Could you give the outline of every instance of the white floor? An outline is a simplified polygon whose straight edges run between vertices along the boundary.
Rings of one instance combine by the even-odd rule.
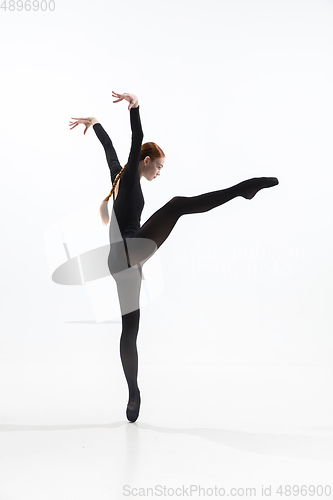
[[[225,496],[246,497],[262,497],[262,487],[266,488],[266,497],[283,498],[275,492],[280,485],[326,487],[326,493],[311,498],[333,498],[333,418],[332,391],[333,367],[233,366],[157,366],[141,364],[139,373],[142,398],[141,412],[137,423],[128,423],[125,416],[127,392],[120,364],[74,362],[64,364],[14,363],[1,365],[1,398],[0,449],[1,465],[0,500],[99,500],[144,497],[153,498],[219,497],[225,488]],[[244,488],[235,495],[230,488]],[[245,488],[255,488],[252,493]]]

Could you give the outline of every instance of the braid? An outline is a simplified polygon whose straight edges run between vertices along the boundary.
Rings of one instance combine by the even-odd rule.
[[[114,182],[113,183],[112,188],[108,196],[105,198],[100,206],[100,214],[104,225],[107,225],[109,221],[108,202],[118,183],[124,171],[127,164],[126,164],[117,175]]]

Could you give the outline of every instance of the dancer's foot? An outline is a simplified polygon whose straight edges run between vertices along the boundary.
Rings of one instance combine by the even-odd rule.
[[[252,199],[259,190],[277,185],[279,182],[277,178],[273,177],[262,177],[260,178],[255,178],[244,181],[244,189],[241,195],[242,196],[247,199]]]
[[[141,400],[140,396],[140,392],[138,389],[138,392],[136,396],[131,400],[129,402],[127,406],[126,414],[127,418],[130,422],[134,422],[137,420],[139,413]]]

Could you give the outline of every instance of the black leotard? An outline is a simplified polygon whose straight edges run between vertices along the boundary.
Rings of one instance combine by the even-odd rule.
[[[119,182],[119,189],[118,194],[113,206],[122,237],[129,237],[134,235],[140,228],[142,211],[144,206],[144,199],[141,187],[140,178],[138,169],[140,158],[140,154],[143,137],[143,134],[138,105],[138,108],[130,108],[130,120],[132,132],[132,140],[130,152],[127,164]],[[100,123],[95,123],[93,127],[97,136],[105,149],[108,164],[110,171],[112,184],[116,176],[122,169],[110,138]]]

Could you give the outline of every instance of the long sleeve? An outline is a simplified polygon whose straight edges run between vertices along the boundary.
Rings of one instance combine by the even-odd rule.
[[[104,148],[108,165],[110,170],[111,180],[113,184],[115,178],[122,168],[119,162],[117,155],[110,138],[100,123],[94,123],[93,127],[97,136]]]
[[[131,147],[126,168],[123,175],[125,182],[131,178],[133,179],[138,173],[138,167],[140,156],[141,148],[143,137],[143,133],[141,123],[139,110],[139,106],[136,108],[130,108],[130,120],[132,135]]]

